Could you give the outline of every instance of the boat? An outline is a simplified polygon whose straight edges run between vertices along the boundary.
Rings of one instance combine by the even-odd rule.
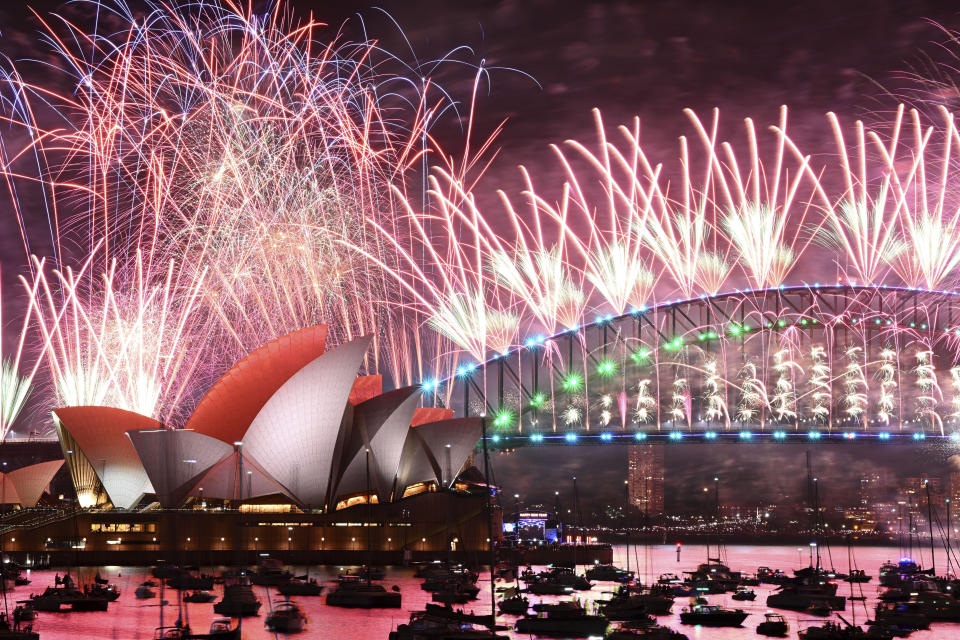
[[[636,596],[616,596],[611,599],[606,601],[596,601],[600,613],[612,621],[640,621],[652,625],[655,621],[650,615],[642,599]]]
[[[265,623],[266,627],[272,631],[283,633],[298,633],[304,631],[308,621],[306,616],[297,604],[290,600],[286,600],[277,604],[267,617]]]
[[[775,592],[768,595],[766,602],[768,607],[798,611],[806,611],[812,606],[826,606],[833,610],[841,611],[845,609],[846,597],[836,595],[837,585],[830,582],[815,584],[804,584],[799,581],[795,580],[788,584],[782,584]]]
[[[574,587],[565,585],[552,581],[542,580],[528,585],[525,591],[535,595],[568,595],[574,592]]]
[[[612,564],[596,564],[585,571],[585,579],[592,581],[604,581],[627,582],[632,581],[635,576],[635,572],[621,569]]]
[[[85,586],[85,593],[89,596],[101,597],[104,598],[110,602],[117,600],[120,596],[120,592],[116,585],[110,584],[103,584],[97,583],[87,588]]]
[[[208,603],[213,601],[216,599],[216,595],[209,591],[203,590],[196,590],[182,597],[183,601],[189,603]]]
[[[625,621],[614,628],[605,636],[605,640],[689,640],[687,635],[664,626],[656,625],[633,625]]]
[[[647,592],[632,589],[622,585],[610,600],[598,602],[610,616],[625,614],[629,611],[641,610],[644,614],[655,615],[666,615],[670,613],[674,600],[672,596],[651,591]],[[611,619],[620,620],[631,619],[618,617]]]
[[[609,624],[607,619],[602,616],[588,615],[581,605],[577,602],[568,601],[555,604],[537,604],[533,607],[538,615],[521,617],[516,623],[515,628],[518,633],[537,635],[556,635],[567,638],[574,637],[580,637],[603,636]]]
[[[267,557],[262,559],[255,573],[250,576],[250,581],[253,585],[262,586],[278,586],[291,580],[293,576],[290,572],[283,569],[282,563],[278,560],[274,558]]]
[[[756,598],[756,594],[753,590],[742,587],[738,587],[735,592],[731,597],[732,600],[741,601],[754,601]]]
[[[895,564],[887,562],[882,565],[879,572],[879,581],[882,586],[896,587],[902,583],[927,576],[929,572],[925,571],[908,556],[904,556]]]
[[[384,580],[386,576],[385,568],[379,567],[371,567],[365,566],[355,571],[348,571],[340,574],[338,578],[359,579],[371,581],[376,580]]]
[[[150,599],[155,598],[157,594],[153,590],[150,586],[141,585],[136,588],[135,593],[135,597],[139,600]]]
[[[657,583],[660,584],[667,584],[672,585],[681,583],[682,581],[676,574],[672,573],[664,573],[659,576]]]
[[[757,579],[762,583],[769,584],[776,584],[778,585],[790,579],[785,572],[779,569],[771,569],[768,567],[762,566],[758,568],[756,575]]]
[[[343,582],[338,585],[336,589],[328,594],[326,598],[326,605],[350,608],[401,608],[401,594],[397,592],[387,591],[383,586],[366,582]]]
[[[448,620],[464,624],[477,625],[481,625],[490,628],[495,622],[489,614],[484,615],[471,613],[466,613],[461,609],[454,609],[450,606],[427,603],[425,606],[425,613],[432,617]],[[497,625],[497,630],[506,630],[507,626]]]
[[[799,640],[866,640],[870,637],[859,626],[843,625],[829,621],[821,626],[812,626],[800,631],[798,635]]]
[[[22,604],[30,604],[36,612],[83,612],[106,611],[110,601],[102,597],[87,595],[71,586],[60,586],[58,587],[48,587],[42,594],[34,595],[28,600],[18,602]]]
[[[867,575],[865,571],[861,569],[852,569],[849,574],[843,581],[855,583],[867,583],[871,581],[872,577],[869,575]]]
[[[435,617],[425,612],[412,612],[408,623],[399,625],[397,629],[389,633],[389,640],[509,640],[506,636],[497,634],[491,630],[475,628],[471,625]]]
[[[320,596],[323,590],[323,586],[317,583],[316,579],[312,579],[306,580],[298,578],[294,578],[287,582],[278,586],[277,589],[280,594],[286,596]]]
[[[930,621],[922,606],[916,602],[909,601],[896,603],[880,602],[875,607],[875,621],[915,630],[928,629]]]
[[[241,617],[258,615],[261,604],[255,595],[250,584],[242,581],[233,584],[225,585],[223,597],[220,602],[215,603],[213,608],[215,613],[226,616]]]
[[[30,622],[35,620],[37,616],[36,612],[30,604],[22,604],[24,605],[19,605],[15,608],[13,616],[15,622]]]
[[[740,609],[732,610],[723,608],[717,605],[711,605],[695,604],[688,609],[686,608],[680,613],[681,623],[686,624],[708,626],[727,626],[736,627],[741,625],[749,614]]]
[[[469,601],[476,600],[479,589],[474,585],[464,585],[455,583],[450,585],[445,589],[433,592],[431,599],[435,602],[446,604],[464,604]]]
[[[498,604],[500,612],[504,614],[521,616],[527,613],[529,606],[529,602],[527,598],[519,594],[514,595],[503,599]]]
[[[178,590],[209,590],[213,589],[214,583],[214,576],[199,575],[183,572],[166,580],[166,585],[171,588]]]
[[[761,635],[772,637],[786,637],[789,632],[789,626],[785,619],[782,615],[774,613],[766,613],[764,621],[757,626],[756,632]]]
[[[236,627],[232,626],[232,620],[228,618],[218,618],[213,620],[207,634],[192,633],[189,625],[182,626],[158,627],[154,633],[154,640],[241,640],[239,623]]]
[[[951,622],[960,622],[960,602],[951,595],[935,591],[919,591],[911,594],[908,604],[915,605],[916,609],[932,621]]]

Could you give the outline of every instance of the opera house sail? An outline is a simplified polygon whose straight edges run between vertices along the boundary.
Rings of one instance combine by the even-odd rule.
[[[101,506],[127,510],[158,503],[163,508],[179,508],[192,497],[240,501],[270,496],[303,509],[331,511],[355,498],[382,503],[398,500],[414,485],[451,486],[481,436],[478,418],[452,419],[452,410],[418,407],[422,396],[419,386],[383,392],[381,375],[357,376],[371,340],[364,336],[330,350],[325,349],[326,326],[315,326],[283,336],[255,350],[235,365],[210,388],[182,429],[172,428],[148,417],[112,407],[62,407],[52,412],[73,483],[82,507]]]

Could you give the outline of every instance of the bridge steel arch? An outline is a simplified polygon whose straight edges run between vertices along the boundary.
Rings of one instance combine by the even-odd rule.
[[[617,316],[598,316],[592,323],[550,336],[532,336],[520,347],[481,363],[461,364],[451,379],[424,383],[425,395],[436,401],[443,397],[459,416],[486,416],[491,443],[503,447],[555,443],[599,444],[668,441],[818,441],[831,442],[949,439],[960,442],[960,293],[906,287],[811,284],[770,289],[736,290],[712,296],[672,300]]]

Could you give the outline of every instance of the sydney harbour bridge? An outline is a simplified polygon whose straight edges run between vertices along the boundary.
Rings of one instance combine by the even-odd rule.
[[[960,309],[955,310],[958,292],[882,285],[866,286],[843,282],[740,290],[664,302],[616,316],[599,316],[591,323],[550,336],[529,336],[521,347],[483,362],[461,364],[451,379],[425,382],[424,393],[438,403],[446,403],[461,416],[486,416],[489,445],[506,449],[519,446],[659,442],[910,442],[960,439]]]

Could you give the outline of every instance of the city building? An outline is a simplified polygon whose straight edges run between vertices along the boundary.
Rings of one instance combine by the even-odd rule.
[[[630,445],[628,449],[628,494],[629,504],[640,513],[650,518],[662,516],[664,512],[664,480],[665,476],[664,447],[656,445]]]

